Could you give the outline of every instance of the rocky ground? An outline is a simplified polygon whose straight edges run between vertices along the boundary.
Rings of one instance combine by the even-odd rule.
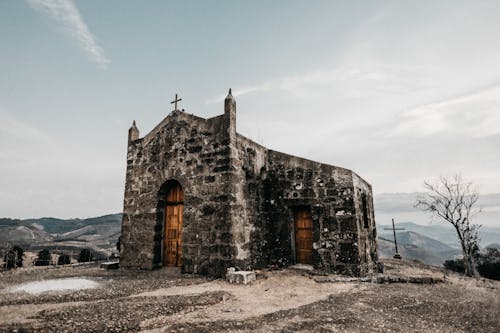
[[[399,276],[401,281],[409,281],[416,277],[428,281],[445,281],[431,284],[409,283],[378,284],[337,277],[320,277],[296,270],[260,271],[256,283],[246,286],[229,284],[222,280],[212,280],[197,276],[183,275],[171,270],[143,271],[106,271],[94,266],[89,266],[19,270],[0,274],[0,332],[173,332],[438,332],[500,332],[500,283],[488,280],[474,280],[438,269],[411,262],[385,260],[386,276]],[[63,278],[83,277],[100,283],[98,288],[75,291],[57,291],[32,294],[10,291],[18,284],[32,281]]]

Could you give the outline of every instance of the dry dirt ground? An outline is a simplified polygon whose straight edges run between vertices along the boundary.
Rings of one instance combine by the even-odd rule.
[[[399,283],[383,284],[333,279],[337,282],[318,283],[321,279],[304,272],[292,270],[260,271],[256,282],[251,285],[231,285],[222,280],[212,280],[197,276],[183,275],[171,270],[143,271],[106,271],[96,267],[61,268],[20,270],[0,274],[0,332],[236,332],[500,332],[500,283],[488,280],[474,280],[438,269],[411,262],[385,260],[386,274],[408,277],[431,277],[444,279],[445,283],[429,284],[415,284]],[[82,277],[98,282],[100,287],[87,290],[47,292],[34,295],[23,292],[10,292],[13,286],[26,282],[70,277]]]

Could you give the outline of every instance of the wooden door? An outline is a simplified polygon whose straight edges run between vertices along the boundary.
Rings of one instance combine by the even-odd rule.
[[[182,233],[183,211],[183,191],[180,185],[176,185],[168,191],[167,196],[165,212],[164,241],[164,247],[163,251],[164,255],[164,266],[181,266],[182,262]]]
[[[295,240],[296,262],[299,263],[312,265],[312,253],[313,249],[312,245],[313,241],[312,224],[312,220],[311,215],[309,210],[305,209],[302,209],[295,211]]]

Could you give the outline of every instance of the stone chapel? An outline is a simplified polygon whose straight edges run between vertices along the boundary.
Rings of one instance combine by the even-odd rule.
[[[183,272],[222,276],[228,267],[237,267],[244,270],[258,269],[273,265],[281,267],[297,264],[312,265],[316,270],[360,276],[376,271],[378,262],[372,190],[370,185],[354,172],[348,169],[320,163],[268,149],[237,133],[236,128],[236,102],[230,91],[224,102],[224,114],[206,119],[175,109],[150,132],[141,138],[135,120],[129,131],[120,260],[121,267],[151,269],[166,266],[178,266]]]

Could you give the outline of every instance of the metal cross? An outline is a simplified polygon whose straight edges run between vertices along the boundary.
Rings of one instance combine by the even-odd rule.
[[[174,101],[171,101],[171,104],[174,104],[174,111],[177,110],[177,103],[183,99],[179,99],[177,94],[175,94],[175,98]]]
[[[384,230],[393,230],[394,239],[395,247],[395,253],[394,258],[397,259],[402,259],[401,255],[398,252],[397,242],[396,235],[396,230],[406,230],[403,228],[395,228],[394,219],[394,218],[392,218],[392,228],[384,228]]]

